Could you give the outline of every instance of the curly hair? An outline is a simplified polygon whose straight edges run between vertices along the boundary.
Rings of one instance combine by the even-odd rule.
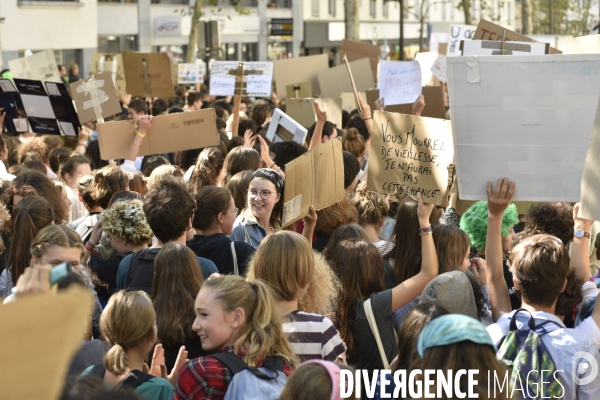
[[[520,235],[523,239],[527,237],[539,234],[548,234],[558,237],[562,241],[564,245],[568,245],[571,241],[574,235],[574,226],[573,211],[570,205],[559,203],[537,203],[533,204],[525,216],[525,225],[524,229]]]
[[[201,187],[206,186],[213,185],[213,186],[217,185],[220,174],[224,164],[224,157],[217,147],[210,147],[204,149],[199,155],[190,182],[195,192],[199,191]]]
[[[137,246],[149,243],[152,238],[153,234],[144,214],[142,202],[138,200],[130,200],[126,201],[120,201],[115,203],[108,209],[103,212],[102,227],[105,232],[115,237],[132,243]]]
[[[370,225],[374,225],[378,226],[386,216],[389,210],[387,203],[378,193],[367,190],[367,182],[361,182],[356,189],[355,195],[352,201],[358,212],[358,221],[361,226]]]
[[[335,309],[336,301],[338,294],[342,289],[341,284],[335,272],[325,258],[321,253],[315,252],[315,268],[306,293],[298,302],[299,309],[305,312],[324,315],[331,312]]]
[[[460,224],[460,228],[467,233],[471,241],[471,245],[479,251],[484,249],[486,242],[488,219],[488,206],[486,201],[479,201],[468,209],[461,218]],[[515,205],[511,204],[504,212],[502,220],[502,227],[501,234],[503,238],[510,234],[510,229],[519,222],[517,209]]]
[[[563,316],[573,311],[574,308],[583,301],[582,288],[584,280],[577,275],[577,271],[573,268],[570,268],[567,274],[567,284],[564,291],[559,294],[557,300],[555,308],[555,315]]]

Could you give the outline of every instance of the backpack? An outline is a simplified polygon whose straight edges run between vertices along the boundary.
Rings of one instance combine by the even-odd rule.
[[[509,382],[513,383],[519,380],[523,389],[523,397],[529,400],[530,393],[539,398],[546,398],[562,396],[565,390],[556,379],[550,379],[558,369],[542,340],[542,336],[564,327],[552,321],[545,321],[536,326],[535,319],[526,309],[517,309],[510,322],[510,332],[502,339],[498,345],[497,357],[505,363],[510,375]],[[529,314],[528,329],[518,329],[516,324],[518,312],[525,312]],[[544,369],[543,378],[539,373]],[[542,384],[545,379],[546,383]]]
[[[148,381],[154,377],[149,374],[137,370],[133,370],[125,376],[118,384],[111,389],[115,391],[124,390],[134,390],[142,384]],[[102,365],[94,365],[90,371],[89,375],[98,377],[102,380],[107,369]]]
[[[262,367],[255,368],[249,366],[240,358],[232,353],[220,353],[209,356],[216,359],[229,369],[232,375],[232,379],[228,387],[224,400],[277,400],[288,378],[283,371],[283,361],[281,357],[266,357]]]
[[[126,282],[126,288],[128,291],[137,290],[143,290],[149,295],[151,295],[153,276],[154,278],[154,261],[158,253],[150,250],[151,249],[142,249],[132,255],[130,262],[130,266]]]

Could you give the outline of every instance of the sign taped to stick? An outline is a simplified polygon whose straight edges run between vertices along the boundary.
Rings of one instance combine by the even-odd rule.
[[[387,194],[406,194],[415,199],[417,192],[421,192],[424,202],[439,205],[443,202],[449,185],[449,168],[453,162],[454,152],[452,142],[452,130],[450,121],[440,119],[385,112],[375,111],[373,118],[373,130],[371,138],[371,155],[369,159],[369,171],[367,183],[369,190]]]
[[[244,73],[243,78],[242,95],[265,97],[270,97],[272,90],[273,62],[242,62]],[[216,61],[211,63],[210,68],[210,94],[224,96],[235,95],[236,83],[236,72],[240,63],[236,61]]]
[[[122,111],[110,72],[107,71],[100,74],[96,75],[84,80],[80,80],[70,85],[80,123],[85,123],[94,119],[99,120],[118,114]]]

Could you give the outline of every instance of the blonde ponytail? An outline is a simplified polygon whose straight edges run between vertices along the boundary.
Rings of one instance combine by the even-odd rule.
[[[118,376],[124,374],[128,364],[128,360],[125,351],[121,345],[115,343],[109,350],[105,356],[104,361],[104,365],[107,370],[114,374]]]

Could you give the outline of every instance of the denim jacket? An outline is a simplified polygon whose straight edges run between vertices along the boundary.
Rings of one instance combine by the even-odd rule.
[[[231,240],[244,242],[256,249],[267,235],[265,230],[252,214],[250,210],[244,209],[236,219],[234,223],[232,234],[229,236]],[[279,226],[276,226],[277,231],[281,229]]]

